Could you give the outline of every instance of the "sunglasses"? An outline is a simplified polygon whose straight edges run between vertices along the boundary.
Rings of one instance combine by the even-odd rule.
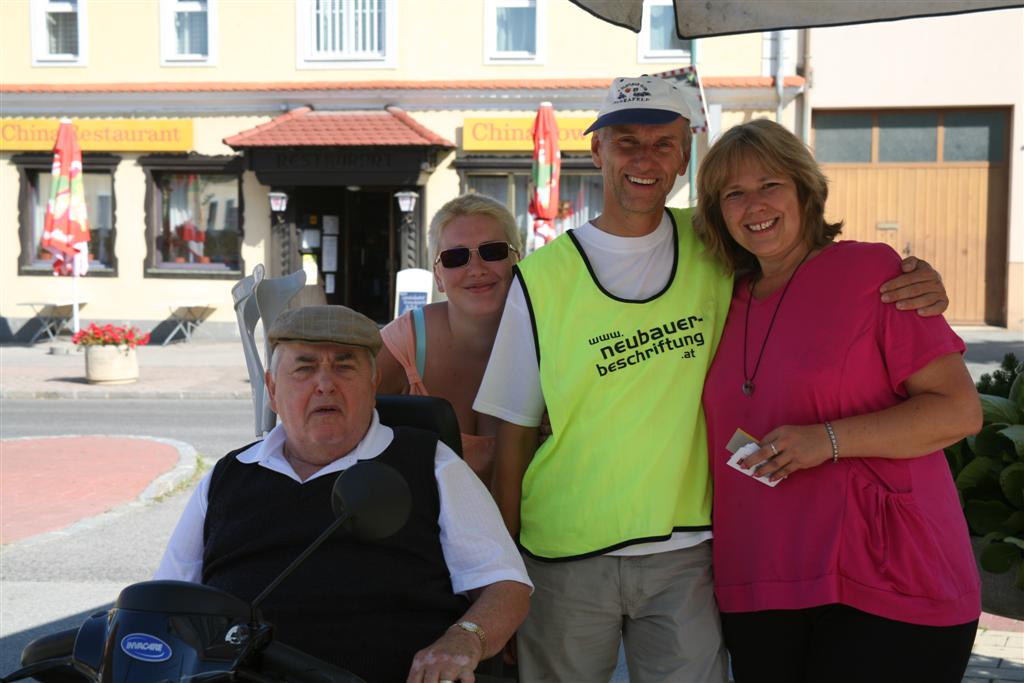
[[[483,261],[492,262],[501,261],[508,258],[510,251],[519,254],[518,250],[509,243],[497,241],[480,244],[477,248],[457,247],[441,251],[435,260],[434,265],[440,262],[443,267],[448,269],[461,267],[467,265],[473,252],[477,252]]]

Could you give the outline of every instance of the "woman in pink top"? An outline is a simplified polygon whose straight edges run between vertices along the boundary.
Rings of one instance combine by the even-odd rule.
[[[877,289],[900,271],[900,257],[886,245],[833,241],[842,226],[825,221],[826,180],[805,145],[780,125],[761,119],[728,130],[703,160],[698,181],[701,232],[711,252],[738,275],[727,323],[703,392],[714,481],[713,560],[716,594],[737,681],[829,682],[896,681],[960,682],[969,657],[980,611],[979,581],[963,515],[942,448],[981,428],[980,403],[961,356],[965,346],[941,317],[926,318],[880,303]],[[727,462],[749,436],[759,441],[734,470]]]
[[[417,340],[415,315],[406,313],[382,329],[384,345],[378,357],[382,380],[379,392],[437,396],[447,399],[454,407],[462,432],[463,458],[488,486],[494,454],[496,419],[476,413],[472,408],[493,344],[512,277],[512,269],[520,254],[519,230],[514,218],[502,204],[482,195],[468,194],[449,201],[433,217],[428,236],[437,290],[447,295],[447,301],[430,304],[423,309],[422,368],[417,367]]]

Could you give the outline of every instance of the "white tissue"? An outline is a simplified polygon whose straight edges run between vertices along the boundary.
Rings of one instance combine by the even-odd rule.
[[[753,468],[744,468],[739,465],[739,461],[756,452],[760,446],[756,443],[749,443],[738,449],[727,462],[728,465],[743,474],[771,487],[777,486],[783,479],[772,481],[767,476],[754,476],[757,470]]]

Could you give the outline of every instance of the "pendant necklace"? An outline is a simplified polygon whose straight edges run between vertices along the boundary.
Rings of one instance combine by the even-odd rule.
[[[754,379],[758,371],[777,314],[790,285],[797,272],[809,256],[811,250],[808,250],[789,277],[777,303],[771,318],[752,373],[748,377],[747,370],[747,345],[749,322],[749,316],[756,279],[751,281],[745,315],[743,355],[743,370],[744,382],[741,389],[746,396],[752,396],[755,390]]]

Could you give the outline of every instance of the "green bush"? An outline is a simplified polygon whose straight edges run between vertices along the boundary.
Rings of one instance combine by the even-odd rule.
[[[964,439],[945,450],[972,535],[983,537],[983,544],[979,558],[982,569],[994,573],[1016,571],[1015,586],[1024,591],[1024,455],[1024,364],[1018,364],[1014,354],[1007,354],[1000,369],[989,375],[983,375],[978,385],[984,417],[984,426],[978,434]],[[999,392],[987,394],[984,390]]]
[[[1011,386],[1018,373],[1018,360],[1014,353],[1008,353],[1004,356],[1000,368],[991,373],[982,374],[976,386],[979,393],[1002,397],[1008,397]]]

